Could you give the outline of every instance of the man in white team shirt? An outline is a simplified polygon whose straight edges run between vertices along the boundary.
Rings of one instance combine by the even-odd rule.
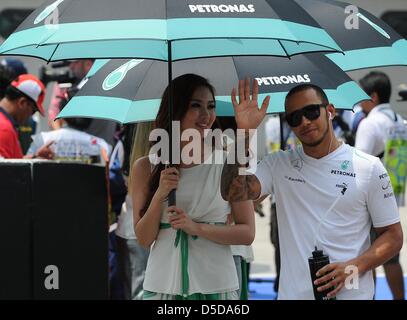
[[[292,89],[287,95],[285,104],[287,121],[302,145],[295,150],[282,151],[268,155],[258,165],[254,175],[239,175],[239,165],[225,165],[223,172],[221,189],[224,199],[231,201],[255,200],[264,195],[273,193],[276,197],[281,257],[281,269],[278,299],[314,299],[313,288],[308,263],[308,259],[316,246],[330,257],[330,264],[319,271],[317,285],[324,291],[328,289],[331,297],[335,296],[339,299],[373,299],[374,287],[371,270],[392,257],[401,249],[403,238],[396,202],[391,189],[382,190],[382,186],[388,183],[389,179],[381,162],[376,158],[359,151],[337,140],[334,134],[331,121],[335,114],[335,107],[329,103],[323,90],[315,86],[307,84]],[[256,129],[265,116],[270,98],[265,99],[260,110],[257,103],[258,87],[255,80],[253,84],[253,96],[251,97],[250,83],[248,79],[239,82],[239,103],[236,99],[236,91],[232,90],[232,101],[234,106],[236,121],[240,129]],[[353,277],[357,269],[359,277],[357,286],[353,282],[353,287],[345,286],[347,266],[352,266]],[[380,235],[371,246],[369,233],[372,223]]]

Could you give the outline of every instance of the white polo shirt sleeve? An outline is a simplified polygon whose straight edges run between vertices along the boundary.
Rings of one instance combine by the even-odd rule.
[[[269,154],[265,157],[259,163],[254,174],[258,179],[260,183],[261,187],[261,196],[266,195],[272,194],[273,192],[273,186],[272,188],[273,181],[272,176],[274,164],[276,160],[276,154],[278,153],[272,153],[274,154]]]
[[[375,147],[376,135],[376,131],[374,126],[372,122],[368,121],[368,119],[363,119],[359,125],[359,126],[356,133],[355,144],[355,148],[369,154],[376,156],[377,155],[373,154]]]
[[[34,155],[37,151],[39,149],[45,144],[42,134],[35,134],[37,135],[32,135],[32,141],[26,153],[28,155]]]
[[[394,224],[400,221],[399,212],[393,190],[388,173],[379,159],[374,160],[372,172],[368,186],[367,203],[368,211],[370,214],[372,221],[374,227],[383,227]]]

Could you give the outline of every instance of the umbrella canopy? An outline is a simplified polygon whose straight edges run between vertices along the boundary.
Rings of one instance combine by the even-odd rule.
[[[234,0],[99,0],[48,0],[31,14],[3,44],[0,48],[0,55],[22,55],[38,57],[48,61],[87,58],[145,58],[166,61],[203,57],[237,55],[266,55],[289,56],[304,52],[325,51],[341,51],[338,45],[315,21],[310,15],[293,0],[240,0],[238,5]]]
[[[351,4],[333,0],[296,0],[296,2],[308,12],[335,40],[344,51],[344,54],[327,54],[328,57],[344,70],[348,71],[365,68],[396,65],[407,65],[407,40],[404,39],[388,25],[380,19],[363,9],[352,5],[352,11],[345,12],[345,9]]]
[[[309,54],[294,57],[290,60],[276,57],[233,57],[211,58],[181,61],[173,63],[173,77],[188,73],[195,73],[207,78],[216,89],[216,108],[218,116],[233,116],[234,113],[230,98],[230,92],[240,79],[247,77],[256,78],[259,84],[259,96],[260,102],[265,95],[271,94],[271,101],[267,113],[275,113],[284,112],[284,102],[287,92],[295,86],[305,83],[315,84],[324,89],[329,99],[337,108],[350,109],[361,100],[370,99],[366,93],[330,60],[321,54]],[[161,96],[168,83],[165,76],[167,66],[165,62],[133,59],[131,60],[111,60],[100,67],[99,71],[91,70],[92,76],[61,112],[58,117],[87,117],[109,119],[124,123],[154,120],[158,111]]]

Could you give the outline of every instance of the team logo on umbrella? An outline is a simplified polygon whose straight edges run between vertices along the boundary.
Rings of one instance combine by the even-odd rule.
[[[34,24],[38,24],[39,23],[45,19],[57,8],[59,4],[60,4],[65,0],[58,0],[48,6],[38,15],[34,21]]]
[[[135,67],[143,61],[145,60],[141,59],[133,59],[128,62],[124,64],[109,74],[105,79],[102,85],[103,90],[108,91],[114,88],[121,83],[121,82],[125,77],[129,70],[130,70]]]
[[[311,82],[310,76],[308,74],[305,74],[301,75],[296,75],[278,76],[274,76],[262,77],[256,78],[257,82],[258,82],[259,86],[264,85],[275,85],[290,84],[307,83]]]
[[[198,5],[189,5],[189,8],[192,13],[235,13],[233,12],[240,13],[251,13],[255,12],[255,8],[253,4],[243,5],[245,4],[224,5],[226,4],[216,5],[212,5],[208,4],[204,5],[196,4]]]
[[[357,16],[373,27],[373,28],[385,37],[389,39],[391,38],[389,34],[382,28],[376,24],[372,22],[372,21],[362,14],[361,13],[357,13]]]

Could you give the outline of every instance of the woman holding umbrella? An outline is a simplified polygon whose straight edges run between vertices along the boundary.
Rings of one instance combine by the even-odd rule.
[[[173,92],[174,120],[180,122],[181,133],[188,129],[194,129],[200,134],[201,156],[200,163],[187,164],[181,159],[180,166],[165,168],[165,164],[152,165],[148,157],[141,158],[133,165],[132,190],[133,207],[135,230],[138,241],[144,246],[151,248],[144,281],[144,299],[238,299],[238,280],[231,251],[229,245],[248,245],[252,243],[255,234],[253,205],[251,201],[246,201],[230,204],[222,199],[220,192],[220,182],[223,164],[207,164],[209,159],[205,157],[204,130],[213,128],[216,118],[214,89],[207,80],[194,74],[186,74],[173,80]],[[156,121],[156,129],[169,129],[168,108],[169,91],[168,86],[163,95]],[[171,189],[177,189],[177,206],[167,207],[165,201]],[[227,216],[232,211],[236,225],[226,225]],[[225,151],[216,148],[210,156],[222,156]],[[181,150],[186,143],[181,141]]]

